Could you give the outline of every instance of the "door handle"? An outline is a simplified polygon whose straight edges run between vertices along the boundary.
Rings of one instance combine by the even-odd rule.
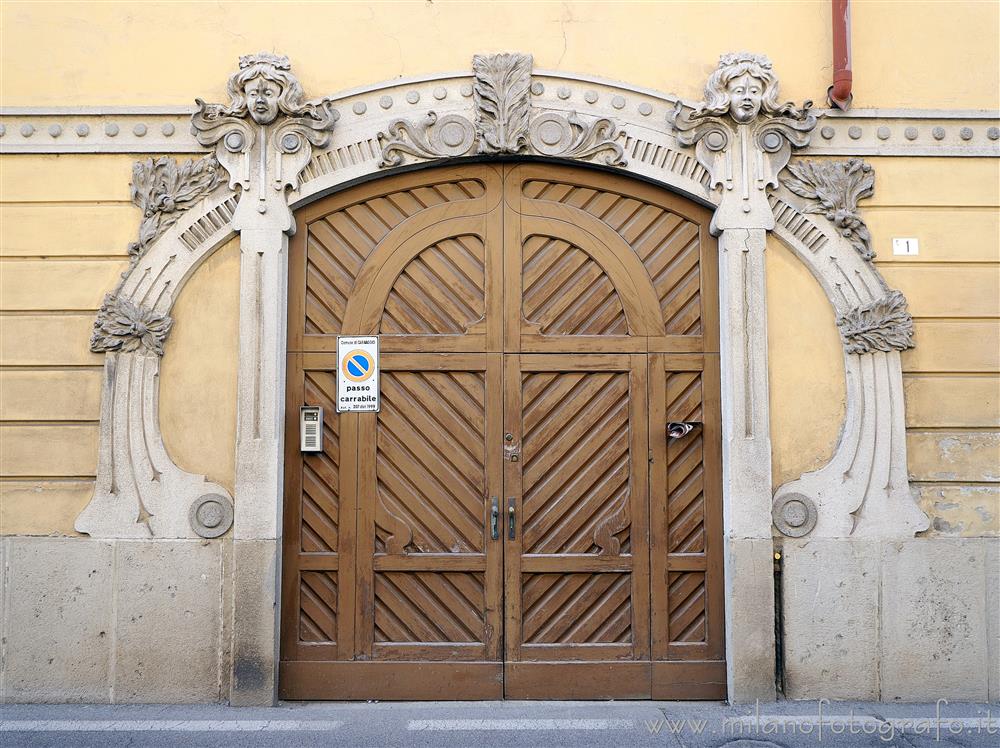
[[[490,517],[490,527],[491,537],[493,540],[497,540],[499,536],[499,503],[497,497],[492,497],[492,501]]]
[[[516,512],[515,505],[517,500],[513,497],[508,497],[508,538],[513,541],[516,537]]]
[[[703,425],[699,422],[668,422],[667,427],[667,437],[674,439],[680,439],[687,435],[697,427]]]

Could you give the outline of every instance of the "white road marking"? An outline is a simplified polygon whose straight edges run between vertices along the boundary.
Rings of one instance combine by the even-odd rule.
[[[440,719],[436,720],[410,720],[407,725],[407,730],[414,731],[526,731],[559,730],[611,730],[632,729],[636,726],[632,720],[622,719]]]
[[[183,732],[216,732],[322,731],[335,730],[343,725],[343,721],[317,720],[0,720],[0,732],[144,732],[148,731]]]

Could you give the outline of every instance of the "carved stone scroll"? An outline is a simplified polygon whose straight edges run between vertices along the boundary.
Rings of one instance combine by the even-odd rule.
[[[531,124],[529,135],[531,148],[537,153],[541,155],[578,159],[588,159],[600,156],[606,165],[621,166],[626,164],[623,148],[616,142],[621,134],[618,126],[610,119],[605,117],[599,118],[588,124],[578,116],[576,112],[571,112],[567,115],[554,112],[547,112],[535,117]]]
[[[796,161],[786,166],[792,177],[786,177],[781,181],[791,191],[812,201],[805,212],[822,214],[837,227],[843,237],[847,239],[864,259],[873,260],[876,256],[871,245],[871,235],[858,210],[857,201],[873,195],[875,174],[873,168],[862,160],[853,158],[842,161]]]
[[[382,148],[379,167],[399,166],[407,155],[427,159],[457,157],[469,154],[473,149],[478,135],[475,127],[467,118],[454,114],[439,118],[435,111],[429,111],[423,121],[417,125],[406,119],[397,119],[390,123],[386,132],[378,133]]]

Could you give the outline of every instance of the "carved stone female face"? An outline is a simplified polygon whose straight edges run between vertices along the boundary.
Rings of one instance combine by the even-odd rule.
[[[760,112],[764,86],[762,81],[748,74],[744,74],[730,81],[726,88],[730,98],[730,113],[734,120],[741,124],[745,124],[753,120]]]
[[[279,112],[278,101],[282,91],[280,85],[259,75],[245,84],[244,91],[250,116],[258,125],[270,125],[277,117]]]

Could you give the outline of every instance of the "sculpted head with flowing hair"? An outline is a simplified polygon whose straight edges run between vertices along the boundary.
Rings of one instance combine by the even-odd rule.
[[[299,82],[290,71],[291,67],[288,57],[262,52],[257,54],[242,56],[239,62],[239,70],[230,77],[227,88],[231,101],[227,107],[218,107],[218,112],[209,112],[210,117],[249,117],[258,125],[269,125],[281,114],[293,117],[304,117],[320,119],[322,115],[317,105],[304,102],[304,92]]]
[[[717,68],[708,79],[705,89],[705,101],[694,111],[693,118],[730,115],[738,124],[750,123],[762,112],[774,116],[789,116],[799,120],[806,114],[791,102],[780,103],[778,99],[778,82],[770,61],[766,56],[743,52],[722,55]],[[803,108],[808,109],[809,103]]]

